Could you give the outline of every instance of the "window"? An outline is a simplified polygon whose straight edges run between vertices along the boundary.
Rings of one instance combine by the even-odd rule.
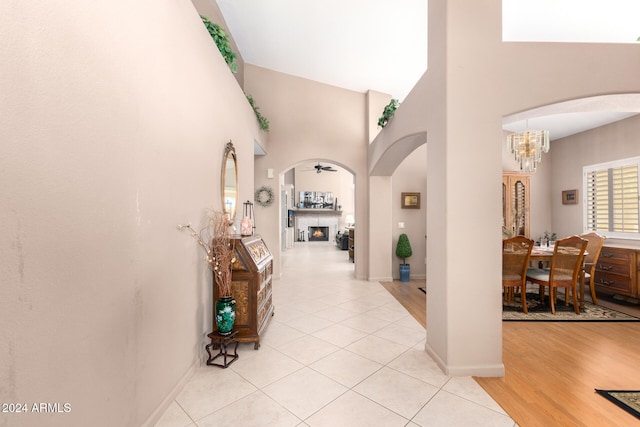
[[[602,233],[609,237],[634,238],[640,238],[640,208],[639,183],[640,157],[588,166],[583,168],[585,202],[584,221],[586,231],[594,231]]]

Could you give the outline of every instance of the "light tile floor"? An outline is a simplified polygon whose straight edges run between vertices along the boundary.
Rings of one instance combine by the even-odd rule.
[[[348,261],[348,254],[329,242],[297,242],[294,248],[282,254],[282,278],[273,281],[273,299],[275,314],[266,330],[259,350],[255,351],[252,344],[239,344],[239,359],[226,369],[203,365],[186,385],[158,423],[156,427],[233,426],[238,427],[319,426],[386,426],[516,426],[514,422],[471,377],[446,377],[424,350],[426,331],[379,283],[357,280],[353,276],[354,264]]]

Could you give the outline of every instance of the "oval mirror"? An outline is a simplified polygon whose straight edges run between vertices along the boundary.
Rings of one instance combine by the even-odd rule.
[[[238,180],[237,161],[235,149],[231,141],[229,141],[226,146],[222,166],[221,182],[222,188],[222,209],[229,217],[229,223],[233,224],[236,215],[238,203]]]

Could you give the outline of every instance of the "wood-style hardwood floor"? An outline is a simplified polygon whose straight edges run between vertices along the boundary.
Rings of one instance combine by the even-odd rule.
[[[594,389],[621,389],[640,390],[640,322],[503,322],[503,361],[505,368],[505,376],[500,378],[474,378],[521,427],[538,426],[548,427],[553,426],[640,426],[640,420],[595,393]],[[413,281],[406,283],[395,281],[381,284],[426,328],[426,296],[418,287],[425,285],[424,281]],[[604,305],[636,315],[639,311],[600,301]]]
[[[402,282],[398,281],[390,282],[380,282],[405,308],[426,330],[426,294],[419,289],[419,287],[425,287],[425,280],[411,280],[408,282]]]

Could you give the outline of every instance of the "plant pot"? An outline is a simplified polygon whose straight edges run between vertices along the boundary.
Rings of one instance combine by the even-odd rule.
[[[400,281],[403,282],[409,282],[410,278],[410,265],[408,264],[400,264]]]
[[[216,301],[215,308],[216,306],[216,322],[218,330],[218,334],[223,335],[228,335],[232,332],[235,320],[236,312],[236,301],[231,297],[220,297],[220,299]]]

